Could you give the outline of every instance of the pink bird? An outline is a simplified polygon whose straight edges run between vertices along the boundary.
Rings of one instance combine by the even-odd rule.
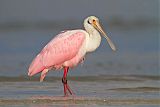
[[[99,23],[99,19],[97,17],[93,16],[88,16],[84,21],[84,26],[85,30],[77,29],[79,30],[70,30],[64,31],[59,34],[49,42],[35,58],[30,65],[28,75],[31,76],[41,72],[40,82],[41,80],[41,83],[44,79],[48,71],[52,69],[64,69],[64,73],[63,76],[62,81],[64,88],[64,96],[72,95],[74,94],[67,83],[67,75],[69,68],[75,67],[76,66],[81,62],[83,61],[85,56],[87,53],[95,51],[99,46],[101,42],[101,37],[99,33],[100,32],[104,35],[113,51],[116,51],[115,45],[113,43],[103,30]]]

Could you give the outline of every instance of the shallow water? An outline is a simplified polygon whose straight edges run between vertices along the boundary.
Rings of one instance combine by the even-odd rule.
[[[158,71],[159,66],[158,61],[159,50],[158,49],[158,28],[157,27],[153,28],[149,28],[129,30],[119,30],[114,28],[108,30],[110,31],[108,35],[112,38],[117,48],[117,52],[113,53],[103,37],[101,45],[96,52],[87,55],[83,65],[82,63],[78,68],[73,68],[71,75],[83,75],[118,74],[142,74],[155,75],[159,74]],[[26,75],[27,73],[28,67],[32,60],[39,51],[45,46],[47,42],[51,40],[59,31],[49,30],[20,30],[16,31],[1,31],[0,34],[0,75],[9,76],[13,76]],[[59,72],[55,72],[53,73],[49,73],[49,75],[60,76],[63,74]]]
[[[77,95],[73,97],[65,98],[63,96],[63,87],[61,83],[61,78],[53,77],[49,77],[42,83],[36,80],[39,78],[34,78],[30,79],[26,77],[20,76],[22,77],[1,77],[0,82],[0,105],[4,105],[8,106],[12,105],[19,106],[23,105],[30,106],[37,106],[48,107],[53,106],[53,105],[58,107],[61,106],[66,106],[70,107],[75,106],[79,107],[84,106],[100,106],[100,107],[112,105],[110,106],[118,106],[122,105],[128,107],[126,106],[131,106],[136,105],[134,106],[142,107],[145,105],[156,107],[156,105],[160,104],[159,94],[160,90],[160,87],[156,84],[159,84],[160,80],[160,76],[149,76],[145,75],[141,76],[137,75],[101,75],[99,76],[85,76],[69,77],[68,80],[69,85],[70,85],[76,94]]]

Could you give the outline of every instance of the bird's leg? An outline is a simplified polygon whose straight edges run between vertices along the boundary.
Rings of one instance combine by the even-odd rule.
[[[64,96],[68,96],[67,90],[71,96],[72,94],[73,96],[73,93],[71,89],[67,83],[67,75],[69,68],[70,67],[64,67],[64,72],[63,76],[62,81],[64,88]]]
[[[68,67],[64,67],[64,72],[63,76],[62,81],[64,88],[64,96],[68,96],[67,91],[67,75],[69,67],[68,69]]]
[[[41,74],[40,81],[40,82],[44,82],[43,81],[45,77],[48,72],[48,69],[44,69]]]
[[[75,95],[73,91],[71,89],[68,84],[66,84],[68,91],[70,94],[71,95]]]

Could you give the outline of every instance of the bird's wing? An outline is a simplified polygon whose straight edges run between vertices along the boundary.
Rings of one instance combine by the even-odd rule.
[[[78,52],[82,45],[85,39],[85,32],[84,34],[83,30],[72,30],[70,31],[62,32],[59,34],[49,42],[37,56],[33,61],[31,64],[29,68],[30,75],[33,75],[39,72],[48,67],[60,64],[68,60],[73,58]]]
[[[74,30],[72,31],[67,31],[58,35],[55,39],[51,40],[52,41],[48,43],[46,47],[42,50],[43,54],[43,64],[46,68],[47,67],[55,65],[60,64],[68,60],[73,58],[78,52],[85,38],[85,34],[82,32],[78,30],[74,31]]]

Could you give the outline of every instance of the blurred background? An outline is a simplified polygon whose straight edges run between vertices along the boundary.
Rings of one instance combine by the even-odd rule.
[[[159,58],[160,46],[159,42],[160,24],[159,11],[160,0],[0,0],[0,105],[7,107],[18,105],[25,107],[29,105],[35,106],[35,104],[40,104],[36,106],[47,107],[53,105],[56,107],[61,107],[56,104],[59,102],[61,106],[70,107],[76,106],[81,107],[89,104],[94,107],[118,104],[121,106],[127,107],[136,103],[136,107],[158,107],[160,96],[159,97],[160,89],[159,85],[160,81],[160,68]],[[61,78],[64,72],[49,72],[43,83],[39,83],[39,74],[31,78],[27,76],[29,66],[33,59],[50,40],[63,30],[74,29],[84,29],[83,24],[83,20],[90,15],[94,15],[99,18],[104,30],[115,44],[118,50],[113,52],[104,38],[102,36],[102,42],[99,48],[94,52],[90,54],[87,54],[84,63],[75,68],[71,69],[68,75],[69,84],[77,96],[86,96],[86,99],[82,99],[75,103],[71,101],[67,102],[63,100],[56,101],[56,96],[63,96],[63,86],[61,82]],[[48,96],[50,96],[54,100],[47,100]],[[38,98],[42,98],[41,100],[35,100]],[[34,101],[30,98],[35,98]],[[43,99],[45,96],[46,100]]]
[[[98,16],[105,30],[115,44],[118,50],[116,53],[112,52],[107,42],[103,39],[100,48],[95,52],[86,56],[86,60],[83,65],[78,67],[71,70],[70,76],[77,75],[159,75],[159,66],[158,59],[159,51],[158,44],[159,40],[158,36],[159,32],[159,19],[158,10],[159,0],[0,0],[0,76],[19,76],[23,75],[27,77],[28,67],[32,60],[49,41],[62,30],[82,28],[83,30],[83,20],[88,16],[93,15]],[[61,76],[63,72],[51,72],[47,75]]]

